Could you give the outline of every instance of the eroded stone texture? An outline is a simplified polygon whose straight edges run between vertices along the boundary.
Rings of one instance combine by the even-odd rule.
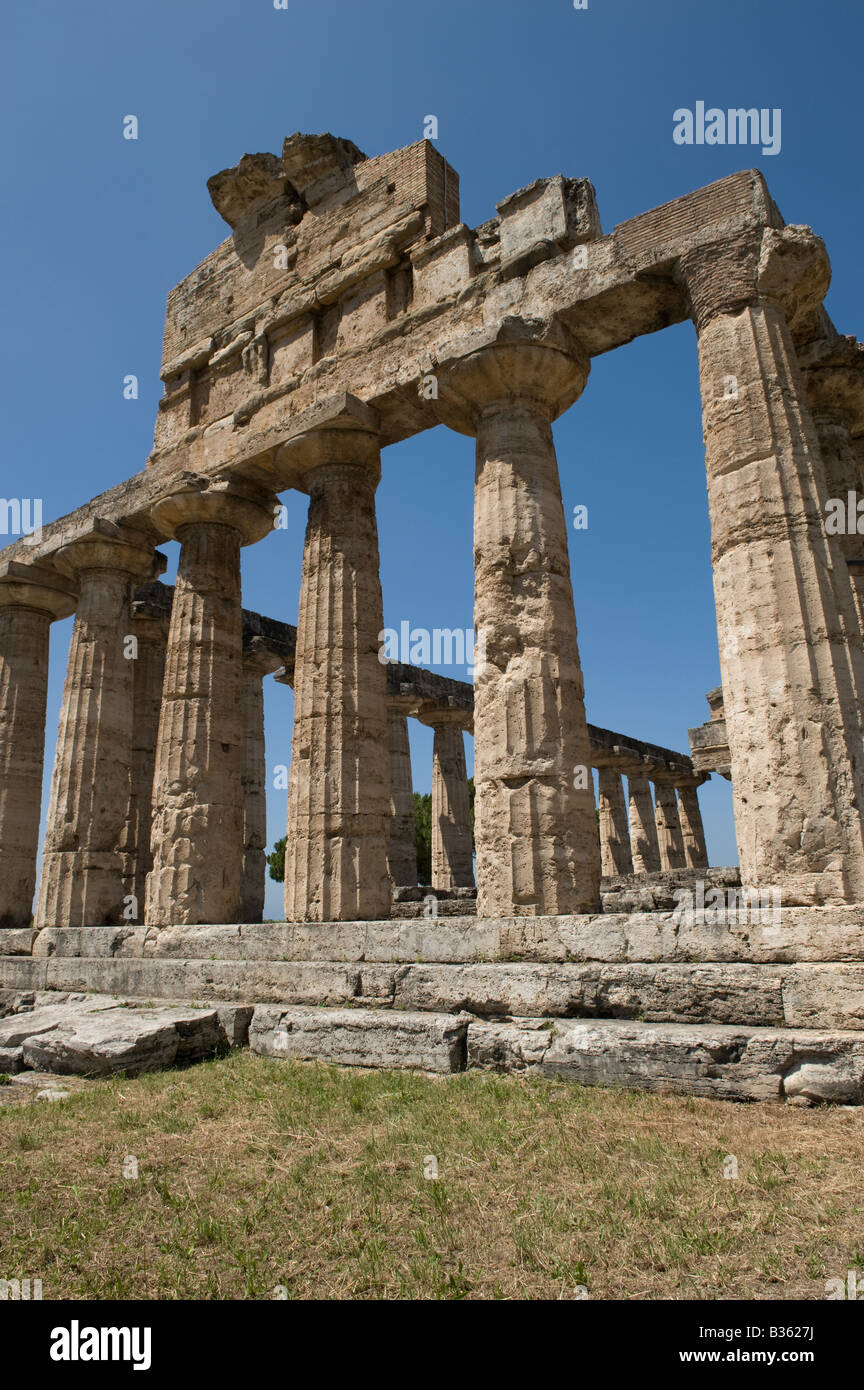
[[[679,781],[677,787],[679,820],[686,867],[694,869],[707,868],[708,860],[702,818],[698,798],[698,781],[686,783]]]
[[[348,427],[318,429],[291,445],[290,460],[300,471],[310,499],[303,563],[295,665],[295,708],[287,824],[285,907],[287,920],[350,920],[386,916],[391,900],[386,849],[390,806],[385,668],[377,658],[383,623],[375,500],[380,471],[379,445],[375,434]]]
[[[468,355],[445,376],[439,402],[445,422],[477,438],[475,490],[475,628],[479,649],[475,678],[475,832],[479,914],[486,915],[561,913],[591,909],[599,903],[600,859],[589,770],[591,762],[564,515],[550,421],[579,396],[588,375],[588,361],[575,342],[546,325],[507,318],[492,344]]]
[[[27,929],[31,921],[35,886],[41,804],[51,622],[72,612],[75,600],[73,587],[58,576],[44,576],[46,583],[37,583],[38,572],[33,570],[25,580],[0,582],[0,929]]]
[[[686,862],[675,787],[671,782],[663,780],[655,780],[655,812],[661,872],[684,867]]]
[[[390,776],[390,812],[387,837],[387,857],[389,874],[394,886],[416,885],[418,879],[411,760],[407,718],[401,707],[393,705],[392,699],[388,711],[388,741]]]
[[[133,665],[133,725],[130,805],[123,845],[124,853],[129,857],[131,868],[128,890],[133,899],[127,921],[142,922],[144,915],[147,877],[152,867],[151,832],[154,774],[164,675],[166,646],[171,604],[144,600],[133,602],[133,619],[131,631],[137,640],[137,655]]]
[[[649,779],[643,772],[628,772],[629,808],[629,820],[634,872],[638,874],[654,873],[660,871],[660,855],[654,804],[652,799]]]
[[[35,926],[97,926],[121,921],[133,867],[126,849],[126,826],[130,807],[134,705],[131,611],[132,584],[152,577],[164,567],[164,557],[155,552],[145,536],[103,522],[88,539],[77,540],[60,552],[61,561],[78,576],[80,594],[68,660],[47,822]]]
[[[146,914],[148,924],[213,923],[238,920],[242,888],[244,815],[243,778],[244,730],[240,564],[241,545],[260,539],[271,529],[275,499],[218,485],[205,491],[190,490],[173,494],[154,508],[154,520],[164,535],[174,535],[182,543],[168,640],[154,782],[152,837],[153,867],[148,878]]]
[[[864,710],[864,660],[862,656],[862,634],[864,630],[864,537],[858,533],[857,508],[852,527],[848,526],[847,503],[850,493],[857,504],[862,488],[861,467],[853,436],[859,437],[864,429],[864,347],[852,338],[838,335],[821,309],[814,317],[815,338],[797,349],[803,380],[821,450],[828,498],[839,500],[843,506],[844,524],[840,530],[826,517],[827,542],[840,554],[834,563],[847,566],[855,612],[850,615],[843,602],[847,595],[845,585],[838,592],[842,619],[847,630],[852,674],[858,693],[859,709]]]
[[[133,1006],[118,998],[95,995],[60,995],[52,1002],[49,996],[40,996],[35,1008],[24,1010],[0,1021],[0,1055],[17,1052],[17,1070],[24,1068],[68,1075],[105,1075],[120,1071],[132,1075],[206,1057],[244,1041],[253,1010],[234,1006],[205,1008],[164,1004],[148,1007],[137,1001]]]
[[[257,1006],[250,1027],[250,1047],[253,1052],[274,1058],[320,1059],[344,1066],[358,1065],[416,1069],[447,1073],[464,1070],[468,1019],[427,1013],[385,1013],[374,1010],[330,1010]]]
[[[819,242],[806,229],[765,230],[763,238],[729,253],[705,246],[681,259],[698,333],[720,660],[743,882],[780,888],[787,902],[855,901],[864,898],[864,852],[861,729],[844,614],[851,606],[848,574],[836,565],[824,529],[826,482],[816,433],[803,391],[787,320],[820,301],[827,282],[827,260]]]
[[[464,715],[456,711],[449,715],[443,710],[423,721],[432,724],[434,730],[431,817],[432,839],[432,887],[447,890],[458,887],[472,887],[474,882],[470,802],[466,768],[463,728]]]
[[[634,872],[631,848],[629,826],[621,773],[611,765],[603,765],[598,770],[598,803],[602,875],[611,877]]]
[[[243,650],[243,768],[242,777],[243,803],[243,870],[239,921],[251,923],[260,922],[263,915],[266,887],[266,857],[267,835],[266,800],[266,770],[263,677],[279,668],[280,662],[259,640],[253,639]]]
[[[589,1085],[638,1085],[640,1089],[736,1100],[861,1103],[864,1098],[864,1042],[853,1034],[748,1028],[739,1026],[622,1023],[617,1021],[549,1023],[536,1019],[502,1023],[470,1022],[468,1039],[468,1066],[502,1070],[533,1071]]]

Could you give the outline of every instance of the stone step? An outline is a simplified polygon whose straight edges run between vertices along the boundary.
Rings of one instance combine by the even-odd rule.
[[[845,907],[789,907],[765,916],[742,913],[740,922],[698,910],[680,917],[669,911],[624,912],[550,917],[391,920],[324,923],[275,923],[215,926],[46,928],[41,932],[0,930],[0,956],[171,957],[188,959],[311,960],[466,963],[474,961],[669,962],[768,963],[864,961],[864,905]]]
[[[210,1008],[161,1000],[146,1004],[113,996],[38,994],[0,1002],[18,1011],[0,1018],[0,1069],[19,1074],[24,1069],[65,1075],[98,1076],[120,1071],[131,1074],[194,1061],[247,1041],[254,1052],[267,1057],[375,1068],[404,1068],[442,1074],[478,1069],[532,1074],[574,1082],[736,1100],[784,1100],[798,1104],[864,1102],[864,1034],[837,1030],[751,1028],[713,1024],[688,1025],[608,1020],[529,1018],[486,1020],[471,1015],[375,1008],[339,1008],[262,1004],[253,1007],[217,1003]]]
[[[471,1021],[468,1032],[468,1067],[520,1071],[569,1080],[578,1084],[612,1086],[731,1100],[784,1100],[805,1106],[822,1102],[857,1104],[864,1102],[864,1035],[840,1031],[751,1028],[717,1025],[648,1024],[605,1020],[588,1021],[525,1019],[505,1022]]]
[[[782,965],[730,963],[567,963],[496,962],[465,964],[213,959],[178,959],[171,956],[136,957],[116,956],[85,957],[56,955],[46,958],[0,957],[0,988],[110,994],[126,997],[209,1000],[331,1007],[366,1006],[452,1015],[463,1010],[482,1016],[619,1018],[650,1022],[739,1024],[752,1027],[864,1029],[864,965],[844,962]]]
[[[486,1022],[472,1017],[364,1009],[321,1009],[264,1005],[255,1008],[250,1031],[250,1049],[263,1056],[369,1067],[407,1068],[450,1073],[468,1068],[527,1073],[563,1079],[584,1085],[602,1085],[734,1100],[783,1100],[806,1105],[824,1102],[859,1104],[864,1100],[864,1036],[837,1031],[749,1029],[718,1025],[681,1025],[539,1019]]]

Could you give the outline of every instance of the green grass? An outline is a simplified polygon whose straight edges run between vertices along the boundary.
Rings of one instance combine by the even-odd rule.
[[[864,1115],[860,1111],[741,1105],[571,1086],[558,1082],[473,1072],[440,1079],[399,1072],[364,1072],[265,1060],[241,1051],[187,1070],[94,1083],[64,1103],[0,1108],[0,1278],[42,1278],[44,1298],[272,1298],[279,1289],[289,1298],[562,1299],[584,1285],[594,1298],[825,1298],[824,1281],[862,1262],[860,1160]],[[724,1157],[737,1156],[739,1180],[723,1179]],[[438,1158],[439,1180],[423,1177],[427,1154]],[[123,1178],[127,1157],[138,1160],[138,1179]]]

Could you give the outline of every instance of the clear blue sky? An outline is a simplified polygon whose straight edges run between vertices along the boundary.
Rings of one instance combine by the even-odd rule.
[[[558,173],[592,179],[604,228],[743,167],[760,167],[787,221],[807,223],[826,238],[835,273],[827,305],[841,331],[856,332],[862,325],[860,128],[862,12],[844,0],[730,0],[712,5],[686,0],[591,0],[583,12],[566,0],[439,0],[426,5],[367,0],[291,0],[283,12],[269,0],[45,0],[3,7],[0,29],[6,315],[0,348],[5,395],[2,496],[41,496],[50,521],[141,468],[153,441],[165,296],[228,232],[206,195],[206,178],[250,151],[279,151],[286,133],[330,130],[376,155],[420,139],[426,114],[439,117],[438,146],[460,173],[463,222],[487,221],[502,197],[538,177]],[[703,693],[719,682],[694,330],[686,323],[595,361],[584,397],[555,427],[565,505],[588,504],[589,529],[570,538],[589,720],[639,737],[686,750],[686,728],[708,717]],[[385,451],[379,513],[386,624],[431,627],[470,627],[473,442],[440,429]],[[244,553],[244,603],[276,617],[296,622],[305,499],[288,493],[291,527]],[[708,106],[782,108],[782,150],[776,157],[733,146],[679,146],[672,141],[673,111],[703,99]],[[712,863],[736,860],[728,785],[715,778],[701,791]],[[267,682],[269,767],[290,761],[291,692]],[[54,627],[48,751],[49,773],[71,620]],[[414,785],[429,789],[431,735],[414,729]],[[283,832],[285,793],[270,792],[270,841]],[[139,400],[124,401],[121,380],[131,372],[141,381]],[[122,118],[131,113],[141,121],[138,142],[122,139]],[[278,893],[272,892],[267,913],[278,916]]]

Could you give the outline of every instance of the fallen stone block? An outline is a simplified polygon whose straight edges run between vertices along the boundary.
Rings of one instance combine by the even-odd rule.
[[[65,1002],[50,1004],[0,1020],[0,1054],[32,1070],[69,1075],[96,1076],[121,1071],[131,1074],[191,1062],[212,1055],[245,1039],[252,1011],[251,1006],[202,1006],[165,1004],[128,1006],[121,1000],[107,996],[70,996]]]
[[[23,1055],[23,1048],[19,1046],[0,1045],[0,1073],[10,1075],[20,1072],[24,1068]],[[2,1094],[0,1094],[0,1103],[2,1103]]]
[[[118,1007],[118,1000],[108,996],[94,996],[71,998],[63,996],[40,1007],[10,1015],[0,1021],[0,1046],[13,1047],[22,1044],[29,1038],[43,1032],[47,1032],[77,1017],[83,1012],[85,999],[87,1014],[94,1014]]]

